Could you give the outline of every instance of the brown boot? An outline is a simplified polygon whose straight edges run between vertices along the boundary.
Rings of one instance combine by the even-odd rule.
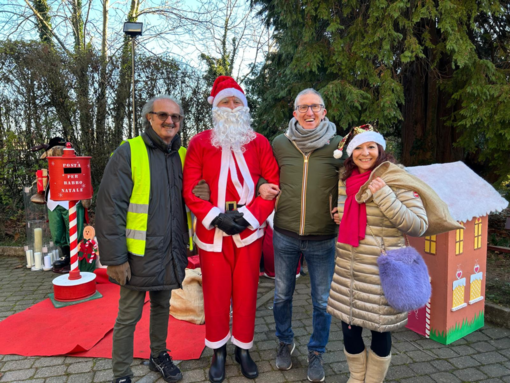
[[[349,354],[344,348],[344,352],[347,361],[350,374],[350,377],[347,383],[365,383],[366,363],[367,358],[366,355],[366,350],[364,350],[358,354]]]
[[[368,354],[367,369],[365,377],[365,383],[382,383],[388,371],[391,359],[391,354],[385,357],[381,357],[377,355],[369,348]]]

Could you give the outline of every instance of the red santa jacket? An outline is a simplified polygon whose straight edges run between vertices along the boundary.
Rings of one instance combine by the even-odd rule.
[[[212,130],[208,130],[194,136],[191,140],[188,147],[183,174],[183,189],[185,203],[197,218],[196,236],[195,240],[199,248],[212,252],[222,252],[222,238],[228,235],[210,224],[221,213],[225,211],[225,201],[235,201],[242,206],[238,210],[251,225],[241,233],[233,236],[234,241],[238,247],[246,246],[263,236],[266,219],[274,209],[275,201],[268,201],[256,196],[257,192],[255,188],[261,176],[270,183],[279,184],[279,170],[269,142],[264,136],[256,133],[256,138],[244,146],[244,152],[224,151],[220,148],[215,148],[211,143]],[[205,201],[193,195],[192,190],[203,178],[210,187],[211,192],[210,201]]]

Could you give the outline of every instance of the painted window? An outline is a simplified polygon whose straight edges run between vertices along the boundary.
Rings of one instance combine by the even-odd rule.
[[[479,249],[481,248],[482,232],[482,219],[480,218],[476,218],[475,223],[475,230],[474,245],[474,249]]]
[[[464,229],[457,229],[456,232],[456,255],[462,254],[463,252],[464,233]],[[459,222],[460,224],[464,226],[465,225],[461,222]]]
[[[433,236],[426,236],[425,239],[425,252],[431,254],[436,254],[436,235],[431,235]]]
[[[462,271],[458,268],[456,274],[457,280],[454,281],[453,284],[452,311],[456,311],[463,308],[467,306],[467,304],[464,300],[465,289],[466,285],[466,278],[462,278]]]
[[[473,304],[484,299],[484,298],[481,294],[482,285],[483,281],[483,272],[477,272],[479,273],[472,274],[470,278],[470,297],[469,304]]]

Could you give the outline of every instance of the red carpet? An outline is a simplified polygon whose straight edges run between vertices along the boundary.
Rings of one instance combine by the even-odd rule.
[[[0,355],[16,354],[26,356],[50,356],[72,354],[74,356],[111,358],[112,332],[117,314],[119,295],[119,286],[112,284],[98,284],[97,289],[104,297],[72,306],[55,309],[49,298],[17,314],[11,316],[0,322]],[[172,350],[171,355],[176,360],[198,359],[203,351],[205,335],[205,326],[200,326],[185,322],[176,320],[170,317],[167,347]],[[145,303],[144,312],[135,332],[134,356],[140,358],[148,358],[150,353],[149,342],[149,317],[150,303]]]
[[[204,348],[205,330],[205,326],[201,326],[178,320],[170,316],[167,341],[167,348],[172,351],[170,353],[174,360],[187,360],[200,358],[202,352]],[[137,325],[134,338],[134,357],[139,358],[148,359],[150,355],[149,338],[149,325],[150,303],[146,303],[144,307],[142,318]],[[110,331],[98,344],[88,351],[73,354],[73,356],[80,357],[90,357],[111,358],[112,342],[113,331]]]

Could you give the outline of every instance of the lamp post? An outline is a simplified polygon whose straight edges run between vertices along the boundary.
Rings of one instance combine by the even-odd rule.
[[[140,35],[142,35],[143,26],[143,22],[125,22],[124,25],[123,30],[125,34],[131,37],[132,47],[132,102],[133,118],[132,123],[133,135],[135,131],[136,118],[135,107],[135,38]]]

